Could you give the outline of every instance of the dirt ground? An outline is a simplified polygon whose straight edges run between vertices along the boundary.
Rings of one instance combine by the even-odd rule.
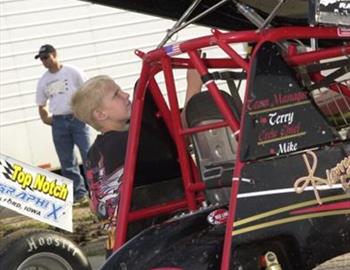
[[[73,234],[50,226],[46,224],[16,213],[10,210],[0,207],[0,239],[10,233],[20,229],[33,228],[52,229],[56,231],[63,232],[67,236],[77,243],[83,248],[89,244],[89,251],[94,252],[98,252],[93,247],[94,241],[99,242],[106,237],[104,231],[100,230],[100,226],[96,219],[94,215],[90,212],[89,207],[81,207],[73,209],[73,220],[74,228]],[[101,248],[98,245],[97,248]]]

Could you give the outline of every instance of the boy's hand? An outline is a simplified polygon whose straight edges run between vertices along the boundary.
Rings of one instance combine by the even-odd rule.
[[[188,69],[187,72],[187,77],[188,89],[196,89],[196,90],[201,88],[202,86],[202,81],[200,76],[197,70],[195,69]]]
[[[196,69],[189,69],[188,68],[186,77],[187,79],[187,88],[186,92],[185,105],[191,97],[197,93],[198,93],[201,91],[202,83],[201,77]]]

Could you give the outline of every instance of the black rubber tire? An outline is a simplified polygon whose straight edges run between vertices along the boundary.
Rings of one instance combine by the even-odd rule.
[[[24,229],[15,232],[0,240],[0,269],[12,270],[23,269],[38,269],[39,265],[43,269],[52,270],[56,269],[73,270],[91,270],[90,263],[80,248],[73,242],[62,235],[56,232],[48,230],[33,230]],[[52,266],[56,264],[60,266]]]

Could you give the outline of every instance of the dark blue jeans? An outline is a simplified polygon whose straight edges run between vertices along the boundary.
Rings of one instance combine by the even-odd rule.
[[[83,175],[81,175],[77,158],[74,153],[74,145],[77,145],[81,155],[84,165],[86,160],[88,151],[90,147],[90,135],[88,126],[74,117],[74,116],[70,114],[68,115],[61,115],[53,116],[52,131],[53,139],[56,151],[58,155],[61,166],[61,172],[63,176],[73,180],[74,186],[74,202],[88,193],[85,187]]]

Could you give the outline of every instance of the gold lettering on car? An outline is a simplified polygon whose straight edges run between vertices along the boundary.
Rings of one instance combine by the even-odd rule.
[[[302,155],[306,167],[309,175],[298,178],[295,182],[294,185],[295,192],[299,194],[303,192],[307,186],[312,186],[315,194],[316,199],[319,204],[323,204],[318,191],[318,187],[324,186],[328,186],[330,187],[335,184],[340,183],[345,191],[350,190],[350,156],[346,157],[333,168],[326,171],[327,178],[325,179],[315,176],[315,172],[317,167],[318,160],[316,155],[313,151],[308,151]],[[307,156],[308,155],[311,157],[312,165],[311,165]]]

